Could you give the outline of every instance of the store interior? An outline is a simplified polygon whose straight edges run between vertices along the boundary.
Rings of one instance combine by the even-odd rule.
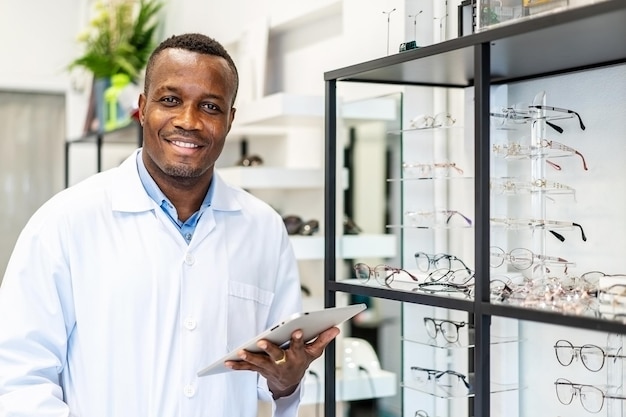
[[[494,281],[518,284],[529,276],[514,265],[514,248],[533,248],[530,257],[546,268],[531,268],[531,277],[582,277],[585,272],[603,271],[605,285],[626,285],[624,255],[626,248],[626,198],[624,194],[626,110],[626,46],[614,53],[619,59],[589,68],[571,68],[492,83],[487,93],[491,116],[484,127],[477,124],[476,110],[484,95],[477,95],[473,78],[467,86],[402,82],[408,76],[399,72],[385,81],[351,82],[349,74],[363,76],[360,65],[380,70],[401,62],[402,55],[424,48],[429,55],[416,55],[415,63],[441,53],[449,43],[497,30],[505,31],[519,23],[560,24],[559,15],[568,15],[568,25],[587,24],[582,10],[604,2],[591,0],[535,0],[482,1],[479,9],[473,1],[427,0],[317,0],[313,2],[282,0],[166,0],[157,38],[185,32],[199,32],[218,39],[229,50],[241,73],[236,117],[217,167],[221,177],[268,202],[284,217],[298,261],[305,310],[324,309],[329,281],[356,280],[355,264],[401,267],[394,284],[369,282],[331,291],[336,304],[366,302],[368,309],[343,326],[333,353],[338,373],[330,378],[338,390],[333,415],[373,417],[469,417],[488,407],[490,416],[626,416],[624,325],[618,318],[613,327],[600,324],[605,312],[620,315],[624,294],[611,299],[611,306],[594,310],[596,323],[575,308],[552,305],[549,315],[527,315],[507,310],[491,316],[488,356],[488,393],[478,390],[474,326],[481,304],[431,301],[416,293],[413,281],[429,279],[435,261],[422,270],[416,254],[454,254],[468,271],[478,270],[482,251],[476,248],[479,217],[491,222],[488,250],[503,262],[489,265],[493,298]],[[94,0],[67,0],[28,2],[0,1],[0,55],[5,57],[0,68],[0,184],[4,203],[0,205],[0,280],[19,233],[33,212],[51,196],[97,172],[116,166],[138,146],[139,127],[136,122],[97,135],[87,131],[93,76],[80,68],[68,69],[68,65],[81,51],[77,36],[90,21]],[[327,231],[329,114],[328,82],[338,73],[336,91],[336,160],[333,231]],[[313,363],[307,376],[300,417],[331,416],[324,401],[324,356]],[[456,392],[447,384],[430,390],[431,370],[459,370],[467,384]],[[486,153],[491,193],[487,218],[478,212],[479,179]],[[526,110],[533,106],[553,107],[554,111],[521,119],[497,117],[503,109]],[[445,160],[445,181],[411,181],[412,169],[439,170]],[[331,280],[324,255],[329,233],[340,237]],[[422,215],[443,209],[448,214],[443,227],[424,226]],[[549,182],[511,190],[512,181],[520,177]],[[440,341],[445,333],[441,320],[457,323],[452,340]],[[585,395],[584,387],[600,387],[600,406]],[[466,69],[452,64],[440,69],[443,79]],[[618,0],[603,0],[620,15],[626,12]],[[475,147],[486,128],[489,152]],[[544,60],[541,47],[530,43],[523,48],[537,48],[537,66]],[[553,317],[582,315],[581,324]],[[575,51],[562,48],[564,60]],[[535,219],[516,225],[510,219]],[[567,44],[566,39],[549,39],[556,44]],[[546,219],[560,219],[546,228]],[[464,302],[478,295],[464,293]]]

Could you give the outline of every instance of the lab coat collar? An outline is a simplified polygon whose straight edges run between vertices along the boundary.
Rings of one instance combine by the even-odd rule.
[[[136,158],[140,148],[134,152],[117,168],[113,179],[112,194],[112,207],[113,211],[129,212],[140,212],[154,210],[157,205],[146,192],[141,182],[137,168]],[[211,209],[221,211],[240,211],[242,207],[237,198],[237,191],[224,182],[217,172],[214,172],[213,179],[214,194],[211,203]]]

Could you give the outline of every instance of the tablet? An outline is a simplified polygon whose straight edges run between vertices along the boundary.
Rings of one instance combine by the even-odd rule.
[[[297,313],[254,337],[245,343],[233,350],[228,354],[198,372],[199,377],[216,374],[233,370],[224,366],[224,362],[230,360],[239,360],[237,353],[241,350],[246,350],[255,353],[264,352],[256,346],[257,342],[263,339],[287,349],[291,338],[291,334],[296,330],[301,329],[303,333],[303,340],[307,343],[313,340],[322,332],[330,328],[338,325],[350,319],[360,312],[366,310],[366,305],[362,303],[346,306],[328,308],[321,310],[307,312]]]

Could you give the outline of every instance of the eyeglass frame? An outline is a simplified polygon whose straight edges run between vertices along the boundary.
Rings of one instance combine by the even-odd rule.
[[[413,163],[403,162],[402,167],[405,174],[407,170],[423,167],[428,167],[429,171],[433,172],[437,169],[452,169],[456,171],[460,176],[465,172],[454,162],[441,162],[429,164],[423,163]],[[436,177],[433,175],[430,176],[424,175],[411,176],[407,174],[405,178],[409,179],[413,178],[418,179],[423,179]],[[442,177],[449,177],[449,175],[445,175]]]
[[[433,369],[425,368],[417,366],[411,366],[410,369],[411,371],[422,372],[427,372],[429,382],[432,379],[435,383],[439,383],[439,378],[445,375],[450,375],[457,376],[463,383],[468,389],[471,389],[471,385],[468,381],[469,377],[456,371],[450,370],[444,370],[444,371]]]
[[[503,249],[497,246],[490,246],[490,257],[494,256],[502,258],[502,262],[497,265],[489,264],[493,268],[497,268],[503,265],[505,261],[508,261],[515,269],[520,270],[525,270],[529,268],[535,264],[535,259],[542,261],[542,263],[546,263],[547,260],[549,264],[550,263],[564,264],[566,265],[572,263],[561,257],[555,257],[536,254],[529,249],[525,248],[515,248],[507,252]],[[531,256],[531,262],[528,266],[524,267],[517,267],[514,262],[515,257],[510,255],[512,252],[517,250],[523,250],[528,252]],[[492,250],[494,249],[498,249],[502,252],[501,254],[493,253]]]
[[[430,317],[424,317],[423,320],[425,328],[427,333],[432,339],[436,339],[437,336],[440,332],[445,341],[452,343],[456,343],[459,339],[459,329],[466,327],[464,326],[472,327],[469,323],[463,321],[461,322],[445,319],[437,319]],[[455,336],[452,340],[446,337],[446,334],[443,330],[442,326],[445,322],[451,324],[455,327]],[[429,328],[426,322],[431,322],[435,330],[435,334],[433,335],[429,332]]]
[[[581,158],[584,170],[587,171],[588,167],[584,156],[580,151],[562,143],[548,139],[541,139],[538,145],[532,145],[524,146],[517,142],[510,142],[505,145],[493,144],[492,147],[492,152],[499,154],[502,150],[506,150],[505,158],[517,156],[533,156],[533,150],[543,148],[556,149],[577,155]],[[558,170],[562,170],[560,166],[549,161],[548,162]],[[524,151],[528,148],[528,152]]]
[[[513,107],[507,107],[501,109],[503,113],[490,112],[490,116],[502,119],[504,120],[500,124],[501,126],[505,124],[507,120],[513,121],[513,123],[518,124],[523,124],[529,122],[534,123],[538,121],[537,117],[533,117],[531,114],[524,115],[521,110],[518,110]],[[543,117],[545,123],[556,131],[561,134],[564,132],[564,129],[556,124],[547,119],[548,118]]]
[[[582,406],[586,410],[592,413],[597,413],[601,411],[603,407],[605,399],[617,399],[626,400],[626,397],[618,396],[608,395],[598,387],[592,385],[572,383],[572,382],[564,378],[559,378],[554,382],[557,398],[562,404],[567,405],[571,404],[575,395],[579,397]],[[596,410],[592,410],[588,408],[583,400],[584,396],[582,394],[582,388],[590,388],[596,391],[601,394],[602,398],[600,408]],[[566,386],[570,386],[573,391],[570,391],[571,397],[567,402],[562,400],[561,396],[559,394],[559,385]]]
[[[457,121],[449,113],[444,111],[436,114],[433,116],[426,114],[420,114],[415,117],[409,121],[409,124],[412,129],[420,130],[423,129],[432,129],[436,128],[452,126]],[[440,118],[444,116],[444,120],[448,123],[443,123],[435,124],[438,118]],[[421,120],[419,119],[424,119],[419,123],[416,122]]]
[[[413,220],[417,216],[434,216],[439,213],[440,214],[444,214],[447,216],[445,224],[449,224],[450,220],[454,215],[458,215],[462,217],[470,228],[473,224],[472,220],[459,211],[453,210],[441,209],[443,210],[437,210],[425,212],[413,211],[409,211],[405,212],[405,215]],[[423,226],[415,225],[412,227],[427,227]],[[434,225],[437,225],[436,219],[435,217]],[[415,221],[415,223],[419,223],[419,221]]]
[[[523,192],[534,193],[557,194],[572,194],[575,201],[576,201],[576,189],[562,183],[551,181],[544,178],[534,179],[527,181],[519,180],[513,177],[503,177],[501,178],[490,178],[490,190],[494,193],[500,195],[506,195],[517,194]],[[494,186],[501,186],[502,190],[494,189]]]
[[[374,275],[375,279],[379,284],[384,285],[389,287],[394,280],[395,275],[400,274],[398,273],[402,272],[406,273],[413,281],[419,282],[418,278],[405,269],[393,267],[385,264],[380,264],[373,267],[361,262],[354,265],[353,268],[356,274],[359,281],[365,284],[371,279],[372,275]],[[382,268],[386,271],[392,271],[392,273],[384,278],[384,282],[382,282],[378,279],[378,275],[375,271],[379,268]],[[366,268],[369,272],[367,279],[359,278],[359,274],[357,270],[359,266]]]
[[[437,263],[442,259],[446,259],[448,267],[441,267],[436,269],[446,269],[451,270],[452,265],[452,261],[457,261],[461,263],[464,269],[471,271],[470,269],[461,259],[454,255],[444,253],[440,253],[431,255],[421,251],[417,251],[414,255],[415,262],[418,269],[423,272],[427,272],[431,270],[430,266],[432,265],[437,268]],[[418,259],[421,255],[425,256],[428,262],[428,267],[425,269],[421,268]]]
[[[586,344],[579,346],[575,346],[569,340],[561,339],[554,344],[555,354],[558,362],[563,366],[568,366],[572,364],[575,358],[579,358],[585,368],[592,372],[598,372],[603,368],[606,358],[614,358],[614,363],[619,359],[626,359],[626,356],[620,355],[621,347],[616,354],[610,354],[600,347],[593,344]],[[584,358],[583,351],[585,348],[596,349],[602,356],[602,363],[596,370],[589,367]],[[563,363],[558,353],[558,349],[571,349],[571,360],[567,363]],[[564,346],[557,345],[561,342],[568,344]]]
[[[490,222],[503,223],[507,226],[517,223],[529,226],[533,229],[537,227],[545,228],[549,225],[562,226],[568,226],[579,227],[581,234],[581,238],[584,242],[588,240],[581,225],[577,223],[573,222],[558,221],[554,220],[538,219],[505,218],[490,217]],[[554,230],[548,229],[549,232],[562,242],[566,239],[564,236]]]

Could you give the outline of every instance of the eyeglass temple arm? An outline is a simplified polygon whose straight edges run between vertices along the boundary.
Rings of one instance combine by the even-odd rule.
[[[583,165],[584,170],[588,171],[588,165],[587,167],[586,161],[583,155],[579,151],[575,150],[575,153],[581,157]]]
[[[583,130],[587,129],[586,128],[579,114],[573,110],[556,107],[539,105],[535,105],[531,107],[534,107],[540,109],[544,109],[572,114],[573,114],[578,118],[580,127]]]
[[[555,169],[559,171],[562,170],[562,167],[559,165],[549,160],[546,160],[546,163],[553,167]]]
[[[461,379],[465,386],[469,389],[470,389],[470,385],[468,381],[466,376],[458,372],[450,370],[445,370],[447,371],[441,371],[435,378],[437,379],[446,374],[448,374],[456,376]]]
[[[581,237],[583,241],[587,241],[587,238],[581,225],[577,223],[572,223],[572,225],[579,228],[581,232]]]
[[[559,133],[563,133],[564,131],[564,129],[557,125],[551,122],[546,120],[546,124],[552,128]]]
[[[559,240],[562,242],[564,242],[565,238],[564,236],[557,232],[553,230],[549,230],[549,232]]]
[[[446,223],[447,225],[450,221],[453,215],[457,214],[458,215],[464,218],[467,223],[471,226],[473,221],[458,211],[453,210],[455,211],[453,211],[449,211],[448,213],[448,217],[446,221]]]
[[[454,255],[450,256],[450,258],[451,262],[452,260],[457,261],[461,263],[464,269],[470,273],[472,272],[471,270],[461,259]],[[471,220],[470,223],[471,225]],[[463,217],[465,217],[464,215]]]

